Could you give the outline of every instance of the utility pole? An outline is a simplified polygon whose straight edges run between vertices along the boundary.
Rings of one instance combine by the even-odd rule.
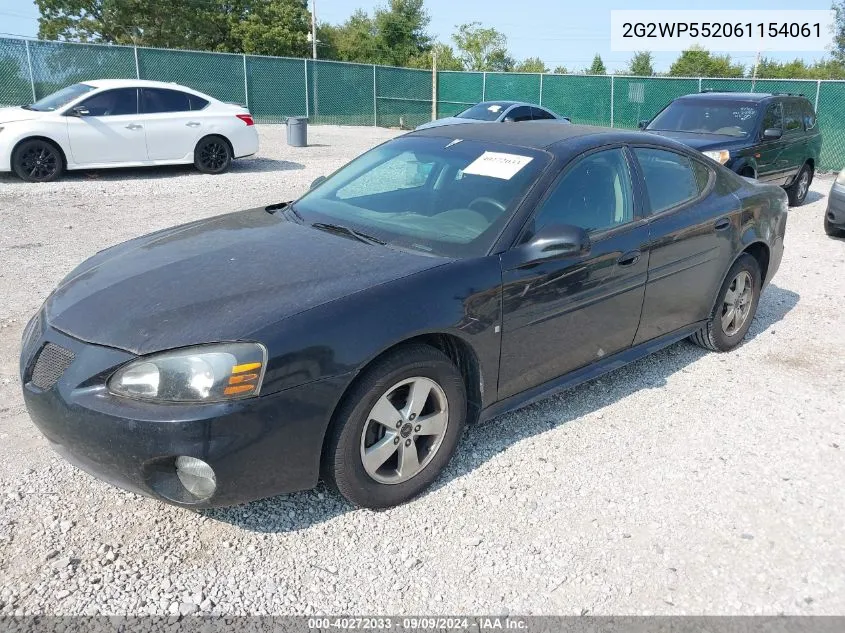
[[[760,61],[761,52],[758,49],[756,56],[753,72],[752,80],[752,84],[751,91],[754,92],[755,90],[756,81],[759,63]]]
[[[316,26],[317,22],[316,17],[316,0],[312,0],[311,23],[312,57],[313,59],[317,59],[317,39]]]
[[[437,117],[437,50],[436,45],[432,47],[432,102],[431,121],[435,120]]]

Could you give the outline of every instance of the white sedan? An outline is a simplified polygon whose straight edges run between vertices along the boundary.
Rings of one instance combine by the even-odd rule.
[[[176,84],[141,80],[96,80],[70,85],[30,105],[0,109],[0,172],[12,171],[25,181],[46,182],[58,178],[64,170],[180,164],[194,164],[200,172],[214,174],[226,171],[233,159],[255,154],[258,149],[258,136],[251,113],[242,106],[222,102],[210,96]]]

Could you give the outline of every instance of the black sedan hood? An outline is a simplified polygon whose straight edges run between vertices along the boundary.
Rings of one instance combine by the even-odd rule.
[[[749,142],[747,138],[738,138],[734,136],[716,134],[696,133],[675,131],[651,130],[645,130],[651,134],[655,134],[678,141],[694,149],[701,151],[744,148],[748,146]]]
[[[79,266],[62,282],[46,303],[46,319],[56,328],[79,339],[142,354],[193,344],[248,338],[250,334],[283,318],[376,285],[439,265],[444,260],[373,245],[312,228],[267,212],[262,208],[220,216],[147,235],[102,251]]]

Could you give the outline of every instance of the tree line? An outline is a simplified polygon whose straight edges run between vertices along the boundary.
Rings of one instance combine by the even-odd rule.
[[[309,0],[35,0],[40,12],[39,37],[49,39],[294,57],[311,55]],[[435,64],[441,70],[496,71],[608,74],[607,68],[598,53],[587,68],[548,67],[538,56],[517,61],[509,51],[506,35],[477,21],[456,26],[449,43],[435,41],[427,31],[431,19],[422,0],[389,0],[370,14],[360,8],[341,24],[318,23],[317,28],[317,56],[323,59],[429,69]],[[763,56],[757,64],[747,66],[696,46],[682,52],[665,73],[655,73],[652,52],[636,52],[624,69],[616,69],[616,74],[681,76],[834,79],[845,79],[845,0],[836,0],[833,7],[837,16],[834,48],[830,57],[810,63],[797,59],[784,63]]]

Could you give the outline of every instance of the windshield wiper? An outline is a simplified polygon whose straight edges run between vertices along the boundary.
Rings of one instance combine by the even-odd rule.
[[[365,243],[383,245],[387,242],[362,232],[345,226],[334,224],[317,222],[311,224],[312,227],[329,232],[348,236]]]
[[[31,104],[28,105],[23,105],[19,106],[23,109],[28,110],[34,110],[34,109]]]

